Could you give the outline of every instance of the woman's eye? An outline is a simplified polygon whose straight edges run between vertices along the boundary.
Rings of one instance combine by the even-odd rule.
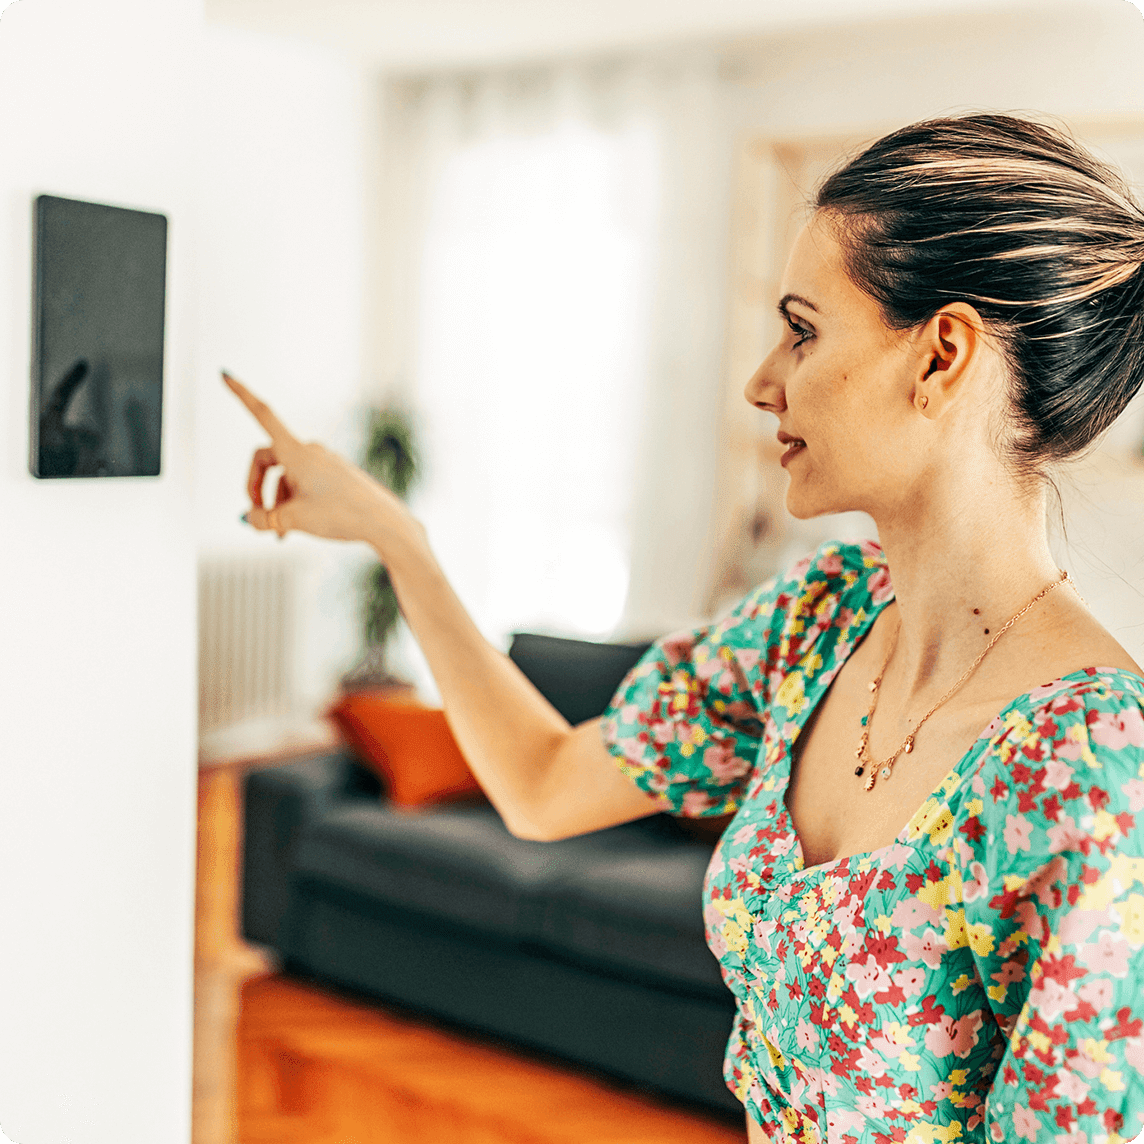
[[[812,331],[792,317],[788,316],[786,319],[788,326],[798,337],[795,343],[795,347],[800,346],[813,336],[813,331]]]

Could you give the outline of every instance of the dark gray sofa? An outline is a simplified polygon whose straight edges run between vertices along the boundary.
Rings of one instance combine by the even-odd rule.
[[[733,1000],[702,937],[701,884],[711,850],[664,814],[558,843],[530,842],[511,837],[490,805],[454,804],[411,813],[385,807],[376,778],[346,749],[251,771],[246,778],[242,926],[246,939],[274,949],[285,971],[392,1002],[583,1064],[669,1095],[732,1113],[741,1109],[721,1080],[721,1060],[733,1017]],[[572,724],[599,714],[644,646],[585,643],[524,633],[514,638],[509,655]]]

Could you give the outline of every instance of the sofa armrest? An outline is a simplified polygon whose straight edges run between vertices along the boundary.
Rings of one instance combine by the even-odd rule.
[[[339,750],[249,771],[244,779],[244,840],[242,860],[241,929],[245,939],[274,948],[280,948],[280,930],[289,908],[294,849],[306,826],[336,804],[355,799],[378,799],[381,783],[346,750]]]
[[[623,644],[591,641],[516,631],[512,636],[508,656],[541,693],[572,726],[603,714],[624,677],[649,647],[649,643]]]

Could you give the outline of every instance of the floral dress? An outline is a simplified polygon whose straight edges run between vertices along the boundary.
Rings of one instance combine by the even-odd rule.
[[[1144,1126],[1144,846],[1136,818],[1144,806],[1144,679],[1120,669],[1094,667],[1069,674],[1014,700],[995,718],[888,847],[807,868],[785,804],[792,744],[836,674],[894,593],[878,544],[829,544],[749,595],[719,623],[659,640],[625,679],[603,720],[604,739],[625,773],[674,813],[692,816],[735,814],[714,852],[703,889],[706,937],[737,1000],[738,1014],[725,1059],[725,1080],[773,1142],[868,1144],[995,1141],[1111,1144],[1135,1138]]]

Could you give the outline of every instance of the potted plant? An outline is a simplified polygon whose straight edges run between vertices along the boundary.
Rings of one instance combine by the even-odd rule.
[[[413,691],[412,684],[391,672],[388,665],[388,647],[401,619],[400,608],[386,567],[379,562],[368,567],[360,577],[361,607],[365,652],[360,661],[341,679],[343,690],[383,689]],[[404,406],[393,404],[369,410],[370,423],[362,467],[403,501],[420,475],[420,458],[414,442],[415,433],[412,416]]]

